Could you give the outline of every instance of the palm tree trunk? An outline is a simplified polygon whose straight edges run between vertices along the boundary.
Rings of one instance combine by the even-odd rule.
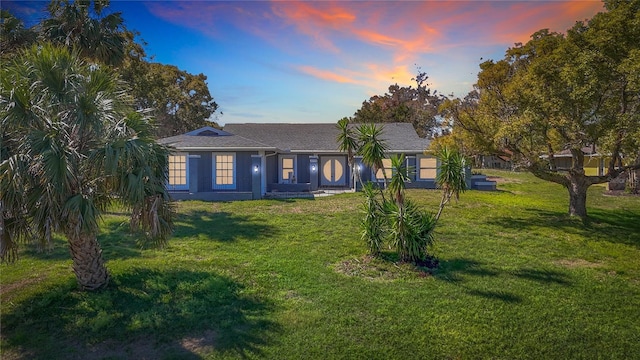
[[[67,234],[68,241],[73,262],[73,269],[77,279],[78,284],[82,290],[86,290],[90,291],[97,290],[108,285],[109,277],[102,255],[102,251],[95,233],[87,233],[83,232],[78,234],[70,230]]]

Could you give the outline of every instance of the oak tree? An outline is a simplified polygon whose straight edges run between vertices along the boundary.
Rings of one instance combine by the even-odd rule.
[[[510,151],[516,161],[539,178],[561,184],[569,192],[569,214],[587,218],[586,199],[589,186],[610,181],[625,172],[640,169],[640,0],[628,1],[605,1],[606,12],[598,13],[591,20],[578,22],[564,34],[541,30],[533,34],[529,42],[509,48],[503,60],[482,62],[475,90],[480,94],[476,103],[471,103],[459,100],[449,100],[445,106],[445,114],[457,130],[465,133],[475,144],[493,152]],[[607,169],[605,173],[594,175],[585,174],[585,148],[597,149],[598,154],[606,158]],[[567,167],[559,166],[558,154],[569,155],[572,163]]]
[[[387,123],[396,122],[411,123],[420,137],[431,137],[437,132],[438,126],[438,107],[443,98],[437,94],[437,91],[433,91],[429,88],[427,83],[428,77],[424,72],[419,72],[417,76],[413,79],[416,83],[416,87],[410,86],[401,87],[397,84],[389,86],[388,92],[383,95],[377,95],[373,96],[368,100],[363,102],[362,107],[356,111],[352,119],[353,123]]]

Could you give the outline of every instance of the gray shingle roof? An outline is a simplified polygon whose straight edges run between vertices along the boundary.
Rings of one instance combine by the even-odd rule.
[[[327,153],[338,152],[337,138],[339,131],[334,123],[287,124],[283,123],[247,123],[243,124],[227,124],[224,128],[224,134],[230,135],[208,136],[196,136],[200,129],[186,134],[159,139],[159,143],[172,146],[179,150],[265,150],[315,153],[320,152]],[[382,138],[389,147],[389,152],[397,152],[420,153],[429,147],[429,141],[419,137],[410,123],[385,123]]]
[[[171,146],[179,150],[229,150],[233,149],[238,150],[277,150],[275,147],[236,135],[220,136],[206,136],[188,135],[185,134],[159,139],[158,143]]]
[[[279,149],[294,152],[338,152],[338,145],[336,140],[339,132],[335,123],[320,123],[302,124],[264,123],[260,124],[250,123],[243,124],[228,124],[224,127],[225,131],[263,143],[271,145]],[[382,139],[387,143],[391,152],[423,152],[429,145],[429,141],[419,137],[410,123],[386,123],[384,127]]]

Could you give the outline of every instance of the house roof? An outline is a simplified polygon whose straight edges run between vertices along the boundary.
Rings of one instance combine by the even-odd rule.
[[[582,151],[585,156],[599,156],[602,154],[599,154],[596,147],[592,145],[588,146],[585,146],[581,148]],[[572,154],[570,149],[566,149],[559,152],[555,154],[554,153],[554,157],[572,157]],[[547,157],[549,156],[545,154],[543,157]]]
[[[224,127],[225,131],[271,145],[285,151],[298,152],[339,152],[337,141],[339,131],[335,123],[288,124],[284,123],[246,123],[244,124],[228,124]],[[411,124],[407,123],[385,123],[382,138],[387,144],[391,152],[423,152],[429,145],[429,141],[419,137]]]
[[[227,124],[223,130],[206,127],[185,134],[159,139],[159,143],[172,146],[179,150],[266,150],[284,152],[311,153],[339,153],[337,139],[339,131],[335,123],[315,123],[299,124],[277,123],[245,123],[243,124]],[[419,137],[411,124],[407,123],[385,123],[383,132],[381,138],[389,146],[389,152],[401,152],[416,153],[424,151],[429,145],[429,141]]]
[[[208,151],[215,150],[277,150],[275,147],[252,140],[247,138],[209,127],[205,127],[185,134],[159,139],[158,143],[171,146],[179,150],[204,150]]]

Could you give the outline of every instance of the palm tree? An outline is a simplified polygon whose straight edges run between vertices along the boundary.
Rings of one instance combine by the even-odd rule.
[[[116,73],[107,67],[84,63],[78,52],[45,44],[25,51],[14,61],[2,68],[0,93],[0,211],[4,228],[0,229],[0,259],[15,260],[17,242],[36,238],[41,244],[50,244],[53,233],[62,233],[67,239],[78,284],[83,290],[94,290],[106,286],[109,278],[97,237],[100,216],[114,200],[134,210],[132,226],[143,231],[146,237],[162,242],[171,234],[173,213],[166,189],[167,149],[155,143],[151,138],[152,130],[147,119],[131,110],[130,101]]]
[[[358,171],[355,166],[355,153],[358,149],[358,143],[353,129],[349,127],[349,119],[345,117],[338,121],[336,127],[338,128],[339,132],[337,139],[338,145],[339,150],[347,152],[349,166],[351,170],[352,176],[354,178],[354,182],[353,186],[355,191],[356,187],[357,181],[360,181],[360,175]]]
[[[44,39],[58,45],[77,48],[83,58],[111,65],[119,66],[126,58],[126,49],[130,40],[122,18],[121,13],[117,12],[102,16],[103,10],[109,6],[109,0],[97,0],[93,1],[87,0],[69,2],[68,0],[52,0],[48,6],[50,18],[43,21],[41,35]]]
[[[440,163],[438,173],[436,177],[436,182],[439,187],[443,189],[443,194],[435,220],[438,220],[445,206],[454,195],[457,201],[460,193],[465,191],[467,187],[465,176],[466,159],[460,152],[443,147],[436,155]]]
[[[362,162],[373,169],[376,174],[380,169],[383,173],[385,189],[387,186],[387,176],[383,161],[386,156],[386,152],[388,148],[383,139],[381,138],[384,128],[383,126],[377,127],[376,124],[366,123],[361,125],[357,128],[359,145],[358,154],[362,156]]]
[[[37,33],[32,29],[26,28],[23,21],[17,18],[5,9],[0,9],[0,56],[4,56],[15,53],[19,49],[27,46],[33,43],[36,39]]]

